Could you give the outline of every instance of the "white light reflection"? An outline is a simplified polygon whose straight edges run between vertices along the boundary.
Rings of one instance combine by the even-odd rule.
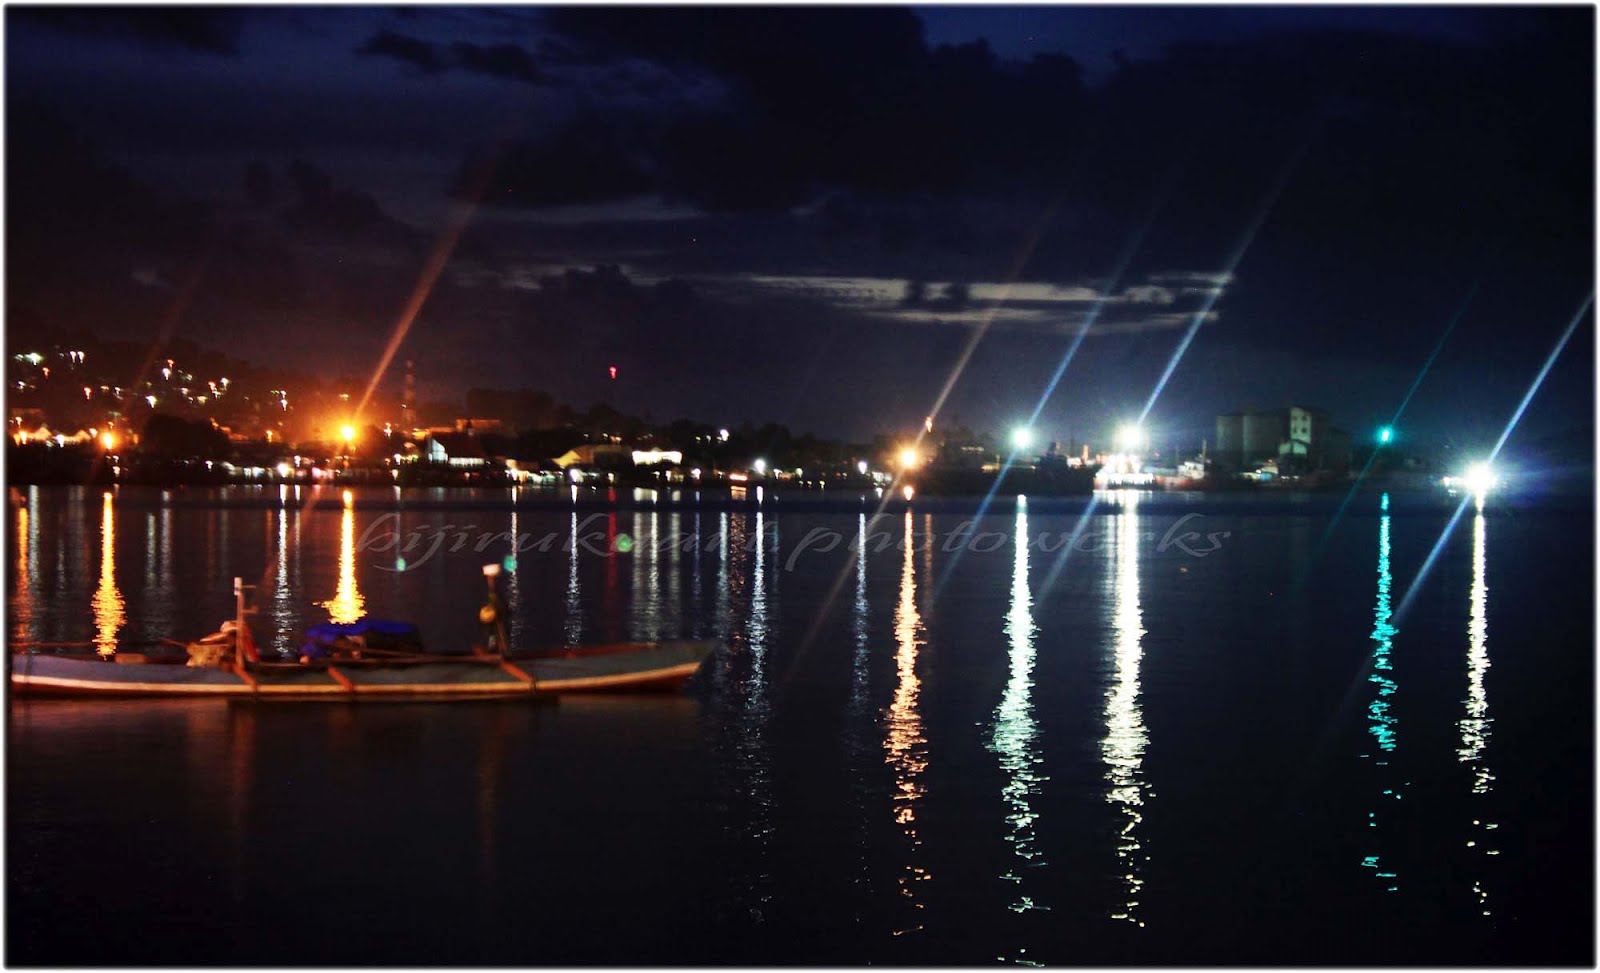
[[[1495,777],[1483,759],[1491,734],[1492,719],[1488,715],[1485,675],[1490,665],[1487,649],[1486,527],[1482,498],[1479,496],[1473,536],[1473,579],[1469,603],[1468,692],[1464,702],[1466,716],[1458,722],[1461,738],[1458,759],[1469,766],[1472,773],[1471,794],[1480,799],[1492,790]],[[1497,823],[1486,821],[1484,809],[1474,807],[1468,846],[1487,856],[1497,856],[1499,851],[1489,847],[1491,835],[1498,827]],[[1483,916],[1492,915],[1487,906],[1487,893],[1481,876],[1473,879],[1473,890]]]
[[[1100,745],[1106,766],[1107,802],[1118,808],[1124,817],[1116,847],[1125,899],[1110,915],[1144,926],[1137,912],[1144,880],[1140,876],[1149,856],[1145,854],[1136,829],[1142,820],[1146,786],[1141,770],[1148,739],[1140,702],[1140,676],[1143,628],[1139,581],[1137,493],[1129,491],[1122,494],[1113,550],[1113,613],[1112,622],[1114,662],[1112,681],[1105,695],[1106,734]]]
[[[565,614],[564,635],[568,645],[578,645],[582,638],[582,618],[580,594],[579,571],[578,515],[575,509],[570,515],[568,548],[569,552],[569,569],[565,600]]]
[[[280,654],[286,654],[293,649],[293,632],[295,625],[293,599],[289,575],[289,557],[290,539],[288,529],[291,512],[298,519],[298,508],[281,508],[274,512],[277,519],[277,560],[272,601],[273,633],[273,644]]]
[[[769,857],[774,830],[774,802],[771,757],[768,746],[767,731],[771,716],[767,667],[770,636],[764,514],[758,508],[754,520],[754,538],[744,537],[744,550],[753,555],[749,584],[750,596],[745,634],[750,660],[743,704],[740,765],[745,774],[743,784],[752,803],[748,833],[756,844],[756,870],[749,891],[754,901],[751,907],[752,915],[760,922],[767,918],[766,911],[773,898],[772,878]]]
[[[1026,505],[1019,504],[1016,512],[1013,569],[1009,608],[1004,628],[1009,644],[1010,675],[995,715],[989,750],[999,756],[1000,767],[1008,776],[1002,790],[1009,833],[1007,837],[1016,857],[1001,877],[1019,886],[1017,899],[1009,908],[1016,913],[1042,908],[1023,889],[1022,868],[1044,865],[1035,844],[1037,815],[1032,805],[1045,778],[1038,770],[1042,760],[1037,750],[1038,726],[1032,703],[1036,627],[1032,616],[1029,583],[1029,547]]]
[[[856,578],[852,616],[852,631],[854,642],[848,712],[850,730],[847,738],[852,769],[856,776],[852,792],[856,813],[856,838],[858,850],[858,871],[854,880],[860,896],[856,902],[872,901],[872,885],[871,853],[873,846],[867,802],[868,786],[864,780],[866,770],[876,758],[876,718],[870,699],[870,606],[867,589],[867,560],[866,553],[867,515],[863,512],[858,515],[858,532],[855,544],[856,561],[855,570]],[[863,921],[866,912],[859,905],[854,916],[857,922]]]

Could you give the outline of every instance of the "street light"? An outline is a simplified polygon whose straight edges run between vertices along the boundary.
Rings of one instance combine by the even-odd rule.
[[[347,424],[341,427],[341,435],[347,446],[352,443],[356,435],[356,428]]]
[[[1486,494],[1497,485],[1498,479],[1488,462],[1479,462],[1469,467],[1463,480],[1468,489],[1475,494],[1480,495]]]
[[[1390,426],[1385,426],[1380,428],[1377,438],[1380,444],[1387,444],[1391,442],[1394,436],[1394,429]]]
[[[767,470],[767,460],[759,458],[753,462],[753,470],[756,474],[765,476]]]
[[[1019,426],[1013,430],[1011,437],[1012,444],[1017,451],[1023,451],[1028,449],[1032,446],[1034,439],[1033,433],[1031,429],[1025,426]]]
[[[1120,428],[1117,434],[1117,445],[1124,452],[1136,452],[1144,448],[1147,442],[1146,433],[1138,423],[1129,423]]]
[[[902,468],[908,470],[916,468],[919,464],[921,459],[920,455],[916,448],[912,447],[906,447],[899,452],[899,461]]]

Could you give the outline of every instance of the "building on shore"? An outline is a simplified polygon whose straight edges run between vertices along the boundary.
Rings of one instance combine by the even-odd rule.
[[[564,469],[575,465],[581,468],[599,468],[614,469],[630,467],[634,464],[633,449],[620,443],[601,442],[599,443],[586,443],[575,447],[554,460],[555,464]]]
[[[488,466],[488,458],[480,440],[466,432],[436,432],[428,435],[423,444],[421,455],[422,462],[467,469],[480,468]]]
[[[1215,462],[1227,472],[1250,473],[1267,467],[1278,475],[1296,475],[1320,472],[1343,473],[1349,469],[1351,441],[1348,433],[1333,426],[1326,410],[1293,405],[1274,409],[1253,409],[1217,416]]]

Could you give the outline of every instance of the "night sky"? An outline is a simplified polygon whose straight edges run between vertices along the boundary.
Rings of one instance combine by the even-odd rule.
[[[370,372],[453,211],[471,217],[404,345],[425,396],[458,395],[471,385],[536,386],[583,407],[607,394],[606,366],[619,366],[615,405],[662,420],[683,414],[719,424],[773,420],[828,436],[863,436],[918,428],[979,329],[983,330],[939,417],[993,430],[1027,418],[1080,331],[1088,332],[1040,415],[1048,436],[1099,439],[1144,409],[1174,353],[1193,337],[1148,414],[1155,440],[1197,446],[1218,412],[1295,403],[1322,406],[1359,438],[1392,416],[1438,340],[1457,321],[1401,422],[1414,437],[1472,445],[1492,442],[1593,285],[1593,10],[1566,8],[370,8],[6,9],[8,345],[49,326],[152,341],[164,326],[241,358],[334,376]],[[1534,403],[1517,438],[1577,434],[1585,451],[1592,426],[1593,316],[1587,316]]]

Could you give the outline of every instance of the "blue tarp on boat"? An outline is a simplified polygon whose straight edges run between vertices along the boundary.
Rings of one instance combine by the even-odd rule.
[[[308,640],[331,642],[341,637],[350,637],[363,636],[371,632],[392,637],[418,637],[418,629],[414,624],[373,618],[364,618],[352,623],[324,623],[307,628],[306,635]]]
[[[384,647],[404,648],[421,651],[420,633],[414,624],[373,618],[364,618],[352,623],[324,623],[310,627],[306,632],[306,641],[301,650],[301,655],[313,659],[328,657],[332,646],[341,638],[360,638],[368,645],[375,648]]]

